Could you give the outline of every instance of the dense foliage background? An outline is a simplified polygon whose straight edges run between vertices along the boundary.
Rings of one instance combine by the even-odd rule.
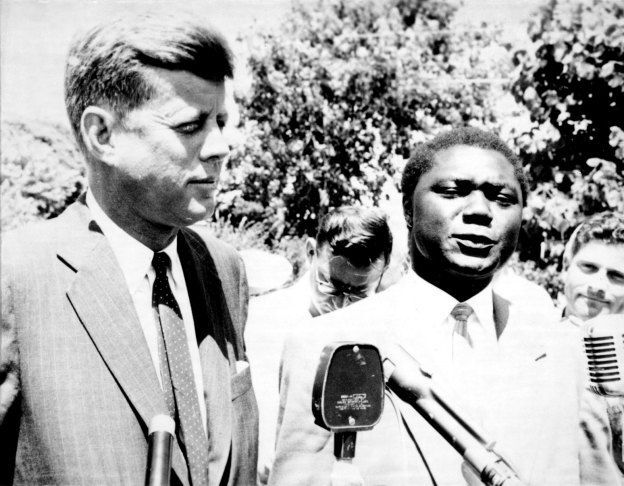
[[[412,146],[452,126],[470,124],[498,131],[520,154],[533,181],[525,216],[524,232],[514,265],[524,274],[545,286],[555,297],[560,289],[559,264],[565,240],[583,216],[607,209],[624,210],[624,120],[624,8],[619,0],[552,0],[545,3],[529,25],[531,45],[521,47],[504,43],[500,31],[486,24],[461,29],[452,24],[459,2],[436,0],[323,0],[296,6],[279,33],[256,31],[245,36],[252,87],[237,97],[241,112],[242,143],[236,147],[224,177],[214,231],[238,247],[269,248],[287,255],[297,268],[302,262],[302,238],[315,232],[318,218],[332,208],[354,202],[376,204],[387,197],[389,185],[396,183]],[[9,229],[33,219],[55,216],[84,189],[83,165],[68,132],[56,126],[2,121],[2,229]]]
[[[315,233],[318,220],[328,209],[357,201],[375,205],[382,196],[384,184],[402,168],[413,144],[450,125],[464,124],[495,125],[493,86],[477,80],[494,75],[508,68],[502,60],[508,54],[496,41],[496,32],[486,29],[455,33],[449,26],[456,6],[451,2],[394,0],[386,1],[359,0],[343,1],[329,0],[297,6],[279,34],[259,32],[249,39],[252,89],[240,102],[246,142],[233,158],[225,183],[224,207],[232,216],[266,222],[270,238]]]
[[[624,4],[618,0],[563,1],[550,0],[539,11],[529,26],[529,33],[533,43],[530,50],[514,52],[518,64],[517,75],[511,88],[516,98],[530,112],[531,128],[515,137],[514,142],[523,158],[534,181],[534,188],[529,199],[520,254],[524,270],[547,287],[554,296],[561,285],[557,275],[565,242],[575,227],[585,216],[605,210],[624,212],[624,108]]]

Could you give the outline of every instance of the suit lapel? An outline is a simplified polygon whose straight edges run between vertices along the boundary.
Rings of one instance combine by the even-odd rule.
[[[130,295],[124,277],[111,248],[95,223],[90,220],[87,207],[79,203],[65,217],[74,220],[69,238],[64,247],[58,249],[58,258],[76,271],[76,276],[67,293],[70,302],[102,358],[141,419],[145,430],[154,415],[168,412],[149,351]],[[173,454],[173,467],[183,484],[187,484],[187,468],[177,442]]]
[[[231,444],[231,391],[230,382],[235,360],[231,346],[231,338],[228,332],[232,327],[221,284],[214,262],[204,242],[189,231],[181,231],[178,240],[178,250],[190,298],[201,361],[207,417],[207,426],[209,442],[209,484],[219,484],[223,476],[230,452]]]
[[[482,400],[491,400],[498,396],[504,403],[498,410],[506,410],[505,416],[539,417],[549,408],[544,397],[549,396],[536,389],[533,395],[526,395],[526,388],[515,386],[522,383],[535,383],[534,376],[539,373],[538,367],[545,366],[546,350],[539,333],[535,332],[540,323],[531,322],[518,305],[514,305],[494,292],[493,296],[494,320],[496,325],[501,356],[500,365],[484,372],[483,379],[492,385],[491,393]],[[404,414],[406,424],[418,442],[422,453],[434,478],[442,484],[452,484],[462,481],[460,470],[461,458],[431,427],[427,422],[407,407]],[[427,332],[426,323],[421,323],[412,339],[414,348],[413,354],[426,368],[430,357],[432,340]],[[540,451],[539,447],[523,448],[523,470],[530,474]],[[497,421],[496,427],[497,433],[490,438],[497,440],[505,437],[505,420]],[[394,312],[407,316],[414,321],[414,309],[402,308],[398,303]],[[543,437],[527,439],[532,434],[528,427],[523,430],[524,442],[540,443]],[[531,428],[539,434],[539,425]],[[533,396],[533,400],[527,400],[528,396]],[[489,416],[488,422],[496,418]]]
[[[432,329],[432,323],[423,321],[417,298],[418,292],[411,279],[399,283],[383,292],[383,305],[370,310],[371,313],[380,313],[377,319],[367,319],[367,322],[372,321],[379,334],[379,323],[383,321],[386,325],[384,329],[392,332],[392,340],[402,345],[419,363],[423,369],[431,370],[445,349],[441,349]],[[437,484],[456,484],[461,481],[459,466],[461,462],[459,455],[428,422],[407,404],[399,399],[393,392],[387,392],[386,396],[387,402],[384,408],[397,410],[400,429],[404,426],[410,430],[408,434],[416,440],[418,447],[413,446],[413,454],[408,460],[420,464],[414,468],[415,473],[420,475],[418,484],[432,484],[429,473]],[[387,336],[383,336],[379,342],[383,350],[383,343]]]
[[[525,478],[529,479],[540,454],[541,448],[533,445],[544,443],[547,438],[543,436],[548,421],[544,414],[551,409],[551,399],[547,384],[541,382],[545,375],[543,367],[550,365],[550,358],[539,327],[548,323],[535,322],[527,307],[509,302],[495,292],[493,297],[495,321],[502,332],[499,338],[499,346],[501,357],[499,370],[493,370],[489,379],[492,386],[492,397],[498,399],[499,407],[505,410],[506,420],[496,422],[496,438],[502,444],[508,443],[509,450],[514,449]]]
[[[541,334],[536,331],[542,323],[534,322],[531,314],[523,312],[525,309],[518,305],[515,305],[495,292],[493,294],[494,318],[499,338],[499,345],[504,350],[508,350],[507,354],[515,357],[523,362],[534,363],[545,357],[545,346]]]

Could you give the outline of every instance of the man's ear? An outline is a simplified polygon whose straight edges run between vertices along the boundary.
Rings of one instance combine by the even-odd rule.
[[[115,122],[115,118],[111,112],[103,108],[94,106],[89,106],[84,111],[81,117],[80,126],[80,133],[87,152],[97,160],[108,162],[113,149],[112,140],[112,130]]]
[[[403,197],[402,206],[403,204],[403,212],[405,220],[408,230],[411,230],[412,226],[412,201],[410,196],[410,198],[406,197]]]
[[[308,237],[305,244],[306,250],[306,255],[308,263],[312,263],[311,262],[314,257],[316,253],[316,247],[317,249],[316,241],[314,238]]]

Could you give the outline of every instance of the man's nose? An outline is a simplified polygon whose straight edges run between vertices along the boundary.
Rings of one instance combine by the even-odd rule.
[[[473,191],[468,197],[463,212],[464,218],[467,223],[488,224],[492,219],[492,214],[490,202],[484,194],[480,191]]]
[[[348,301],[345,295],[346,294],[341,294],[334,296],[333,300],[333,304],[335,308],[336,309],[340,309],[348,305]]]
[[[609,285],[608,280],[605,270],[601,269],[594,273],[589,277],[587,285],[588,285],[588,293],[589,295],[600,299],[604,299],[606,293],[605,288]]]
[[[223,133],[222,129],[216,122],[211,122],[211,123],[200,151],[199,160],[206,161],[212,158],[217,158],[221,159],[227,156],[230,152],[230,148],[226,138]]]

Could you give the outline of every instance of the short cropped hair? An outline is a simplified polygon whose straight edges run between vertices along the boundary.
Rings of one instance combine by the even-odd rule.
[[[494,133],[486,131],[473,127],[462,127],[452,129],[438,135],[428,142],[418,145],[413,151],[408,162],[405,167],[402,175],[401,188],[405,215],[407,222],[411,221],[412,195],[421,176],[432,169],[436,155],[440,152],[458,145],[465,145],[498,152],[513,166],[515,175],[520,184],[522,195],[522,205],[526,205],[526,198],[528,190],[526,177],[519,157]]]
[[[147,67],[187,71],[210,82],[221,82],[233,76],[233,56],[227,42],[217,31],[187,14],[148,14],[124,17],[100,24],[73,40],[67,58],[65,76],[65,102],[72,129],[81,147],[80,122],[84,110],[91,105],[104,104],[110,108],[122,119],[131,110],[143,104],[155,94],[155,87],[147,75]]]
[[[317,247],[328,244],[334,255],[343,257],[356,267],[363,267],[368,266],[383,257],[386,264],[389,262],[393,240],[391,231],[388,224],[386,215],[382,210],[375,208],[368,208],[361,206],[344,206],[329,213],[321,219],[316,237]]]
[[[577,226],[567,243],[564,255],[564,265],[567,266],[575,255],[587,244],[595,241],[610,245],[624,245],[624,217],[623,215],[610,211],[592,215]]]

